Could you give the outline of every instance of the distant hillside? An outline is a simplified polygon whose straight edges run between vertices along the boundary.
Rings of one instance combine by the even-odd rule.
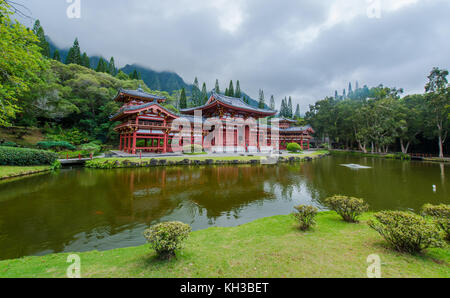
[[[158,90],[170,92],[184,88],[189,91],[191,90],[191,86],[185,83],[183,79],[177,74],[173,72],[163,71],[165,72],[159,72],[134,64],[132,65],[127,65],[121,69],[124,73],[129,74],[135,70],[141,74],[142,79],[150,89],[154,90]]]
[[[169,93],[184,88],[186,89],[186,93],[188,97],[191,95],[192,88],[192,84],[187,84],[177,73],[168,71],[158,72],[148,68],[136,64],[128,65],[120,69],[125,73],[130,74],[135,70],[141,74],[141,78],[150,89],[155,90],[165,91]],[[46,38],[50,45],[51,57],[56,49],[58,49],[62,62],[65,62],[70,48],[60,48],[52,41],[50,37],[46,36]],[[91,56],[87,53],[90,59],[91,68],[95,69],[99,63],[100,56]],[[241,94],[249,98],[249,103],[251,106],[258,107],[258,100],[253,99],[244,92]],[[108,62],[109,58],[102,57]],[[116,61],[116,65],[121,62]],[[265,108],[268,108],[267,104]]]

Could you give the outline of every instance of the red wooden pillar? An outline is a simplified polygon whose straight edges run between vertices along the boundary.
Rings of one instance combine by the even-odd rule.
[[[308,138],[307,143],[307,147],[309,151],[310,148],[310,141]]]
[[[167,132],[165,132],[164,135],[164,142],[163,149],[163,153],[167,153],[168,149],[168,145]]]
[[[122,134],[120,134],[119,149],[120,152],[122,149]]]
[[[133,133],[132,142],[133,142],[132,145],[132,154],[136,154],[136,139],[137,133],[135,132]]]

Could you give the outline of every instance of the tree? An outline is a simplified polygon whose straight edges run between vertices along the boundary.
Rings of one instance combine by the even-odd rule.
[[[348,92],[349,96],[351,96],[353,92],[352,87],[352,85],[350,81],[349,83]]]
[[[199,83],[197,77],[195,77],[194,83],[192,89],[192,99],[194,106],[198,106],[201,105],[201,93],[199,87]]]
[[[107,72],[108,70],[108,66],[106,61],[102,58],[100,58],[98,62],[97,69],[96,67],[96,72]],[[138,79],[137,71],[135,69],[131,77],[133,79]]]
[[[82,65],[81,54],[80,46],[79,45],[78,38],[76,38],[73,45],[69,50],[66,60],[66,64],[75,64]]]
[[[438,137],[439,154],[440,158],[444,158],[444,144],[446,140],[450,126],[449,116],[450,110],[450,89],[447,78],[449,71],[435,67],[430,73],[428,77],[428,82],[425,87],[426,94],[425,97],[427,103],[429,116],[428,122],[435,127],[432,134]]]
[[[271,95],[270,102],[270,109],[274,111],[275,111],[275,107],[276,109],[275,104],[274,95]]]
[[[409,150],[411,144],[417,143],[417,136],[424,131],[424,126],[426,114],[425,100],[423,95],[419,94],[409,95],[401,99],[395,107],[395,111],[399,120],[398,135],[401,149],[402,153],[407,154]]]
[[[32,85],[42,82],[41,73],[46,71],[49,65],[47,60],[43,58],[39,39],[35,34],[20,23],[11,21],[10,17],[12,13],[10,5],[3,1],[0,1],[0,97],[0,126],[11,126],[11,119],[15,118],[16,113],[20,111],[20,107],[17,103],[20,98],[30,89]]]
[[[182,88],[180,97],[179,106],[180,109],[186,109],[187,107],[187,100],[186,95],[185,88]]]
[[[217,78],[216,80],[215,87],[215,91],[216,93],[220,93],[220,91],[219,82]]]
[[[265,108],[265,101],[264,96],[264,92],[261,88],[261,90],[259,90],[259,101],[258,108],[263,109]]]
[[[208,100],[208,96],[207,89],[205,81],[202,86],[201,99],[202,99],[201,104],[202,105],[204,105]]]
[[[112,75],[113,76],[115,76],[117,71],[115,66],[115,62],[113,57],[111,57],[110,60],[108,69],[108,73]]]
[[[294,118],[297,119],[301,118],[300,112],[300,108],[299,104],[297,104],[295,113]]]
[[[42,50],[41,52],[43,56],[51,58],[50,57],[50,46],[47,40],[46,41],[45,33],[41,25],[39,20],[36,20],[36,21],[33,27],[33,31],[39,40],[39,45]]]
[[[230,97],[235,97],[234,86],[233,87],[233,82],[231,79],[229,86],[227,90],[228,90],[228,94],[225,94]]]
[[[81,58],[82,63],[81,65],[88,68],[91,68],[90,60],[86,53],[87,52],[84,52]]]
[[[234,93],[234,97],[239,98],[243,97],[242,96],[241,91],[240,84],[239,80],[237,80],[236,87],[236,89]]]
[[[55,49],[53,56],[52,60],[53,59],[57,61],[60,62],[61,62],[61,59],[60,54],[58,50],[59,49]]]
[[[131,78],[121,70],[120,69],[116,76],[119,80],[128,80]]]
[[[292,99],[289,95],[288,107],[288,111],[287,114],[288,118],[293,118],[293,110]]]

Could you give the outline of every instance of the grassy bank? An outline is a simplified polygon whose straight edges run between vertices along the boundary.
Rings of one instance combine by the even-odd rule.
[[[50,166],[46,165],[42,165],[44,166],[0,166],[0,180],[17,177],[34,174],[43,172],[50,171]]]
[[[86,163],[86,167],[95,168],[113,168],[136,167],[141,167],[163,165],[197,164],[227,164],[231,163],[244,164],[254,163],[259,164],[266,157],[256,156],[221,156],[199,155],[186,155],[182,156],[161,157],[147,158],[143,158],[141,159],[137,157],[133,158],[105,158],[95,159]],[[294,161],[299,161],[321,157],[329,154],[329,151],[317,151],[315,152],[310,152],[299,155],[300,154],[293,154],[285,155],[279,159],[281,161],[289,161],[291,158]]]
[[[295,220],[290,216],[278,216],[262,219],[241,226],[229,228],[214,228],[193,232],[187,242],[185,248],[177,253],[177,258],[170,261],[161,261],[156,258],[154,252],[146,245],[138,247],[118,249],[102,252],[94,251],[79,254],[81,258],[81,277],[355,277],[365,278],[368,265],[367,257],[372,254],[377,254],[381,257],[382,267],[382,277],[450,277],[450,248],[430,249],[423,254],[414,256],[395,252],[390,249],[381,237],[367,226],[366,221],[370,218],[370,214],[363,215],[361,224],[350,224],[343,222],[333,211],[318,214],[316,228],[306,233],[298,231]],[[68,254],[54,254],[42,257],[31,257],[0,262],[0,277],[65,277],[67,268],[70,264],[66,262]]]

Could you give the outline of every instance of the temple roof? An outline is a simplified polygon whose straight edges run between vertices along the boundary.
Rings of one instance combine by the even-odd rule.
[[[256,108],[246,103],[240,98],[231,97],[220,94],[213,91],[210,98],[205,105],[200,106],[191,108],[185,109],[180,110],[182,114],[192,112],[196,110],[200,110],[208,108],[214,105],[216,101],[228,106],[242,110],[248,111],[249,112],[261,114],[265,114],[269,116],[275,115],[277,111],[275,111],[264,109]]]
[[[293,127],[285,129],[280,129],[280,131],[289,132],[301,132],[309,130],[313,130],[311,126],[309,125],[305,125],[307,126],[299,127]]]
[[[166,99],[165,97],[145,92],[142,88],[141,89],[140,87],[136,90],[119,89],[118,93],[114,100],[117,101],[124,96],[128,96],[138,98],[142,100],[150,100],[155,101],[153,100],[161,101],[165,101]]]
[[[135,111],[138,111],[155,105],[159,107],[165,111],[169,114],[176,117],[179,117],[180,115],[169,110],[158,103],[156,102],[150,102],[148,103],[139,105],[125,106],[121,108],[118,112],[110,117],[111,120],[113,120],[119,116],[123,114],[131,114]]]

